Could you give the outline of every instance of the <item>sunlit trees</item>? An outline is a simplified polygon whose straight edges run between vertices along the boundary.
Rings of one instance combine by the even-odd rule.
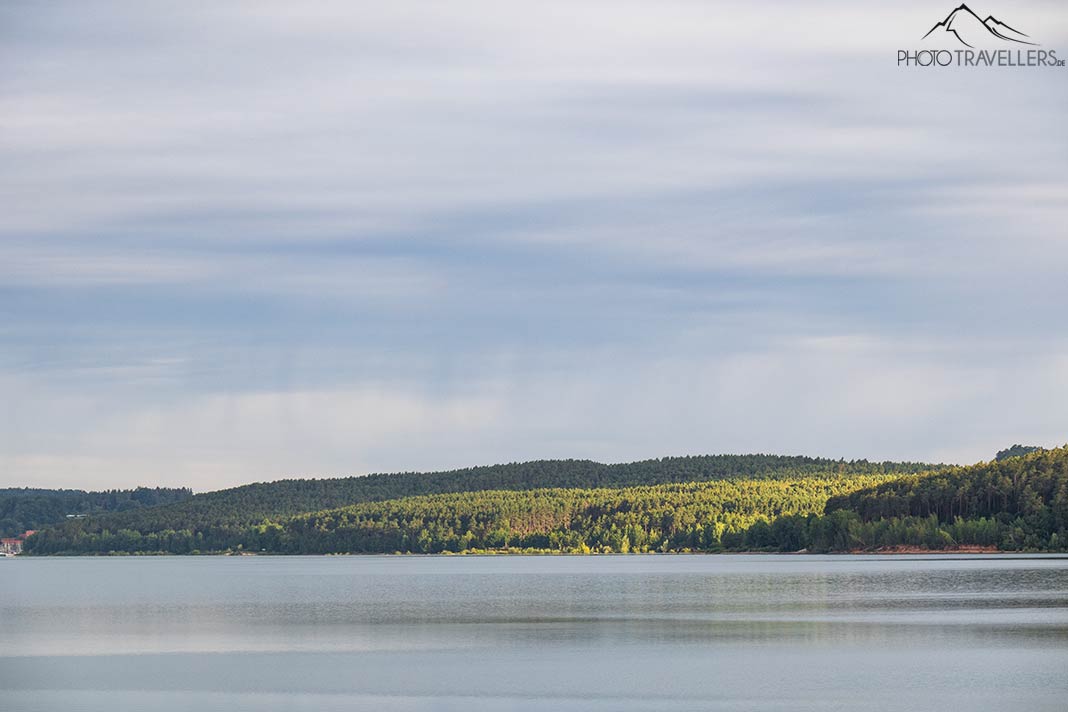
[[[762,469],[753,476],[621,486],[488,489],[394,497],[288,514],[255,515],[266,506],[265,490],[283,498],[269,507],[286,509],[341,496],[335,488],[350,486],[313,481],[290,501],[283,495],[296,485],[286,482],[280,491],[238,488],[225,496],[199,502],[185,521],[176,514],[196,501],[114,515],[69,521],[35,535],[25,544],[28,553],[203,552],[234,550],[279,553],[437,553],[473,551],[541,551],[557,553],[750,550],[769,551],[856,551],[905,546],[934,549],[962,546],[995,546],[1005,550],[1058,550],[1068,541],[1068,449],[1062,447],[966,468],[946,468],[919,475],[837,461],[829,472],[807,474],[808,461],[743,458],[737,461],[715,460],[721,466],[783,465],[772,474]],[[664,460],[633,464],[635,479],[661,480],[684,476],[667,470]],[[591,468],[584,462],[576,472],[602,482],[621,470]],[[563,477],[566,470],[528,463],[527,474]],[[681,458],[686,474],[706,460]]]

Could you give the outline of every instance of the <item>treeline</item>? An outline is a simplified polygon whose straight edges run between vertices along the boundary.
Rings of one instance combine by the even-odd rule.
[[[120,512],[181,502],[193,496],[189,488],[141,488],[126,490],[111,490],[96,492],[68,489],[44,489],[20,488],[0,489],[0,536],[9,537],[18,536],[28,530],[41,529],[63,521],[69,517],[77,517],[109,512]]]
[[[1039,446],[1027,446],[1019,444],[1014,444],[1013,446],[997,452],[995,457],[995,461],[999,461],[1014,457],[1020,457],[1044,449]]]
[[[493,489],[389,498],[285,516],[263,516],[249,522],[252,505],[233,514],[224,507],[203,525],[160,526],[160,513],[186,508],[198,498],[172,506],[66,521],[28,539],[28,553],[49,554],[260,552],[290,554],[495,551],[592,552],[779,551],[851,551],[901,548],[946,549],[967,546],[992,547],[1008,551],[1056,551],[1068,549],[1068,446],[977,465],[916,474],[889,472],[869,464],[837,463],[818,474],[797,474],[788,458],[748,461],[782,465],[777,469],[762,467],[755,475],[666,484],[571,488],[518,487],[538,479],[577,475],[585,468],[603,478],[602,464],[559,461],[485,468],[479,483],[494,481],[491,472],[514,477],[515,489]],[[635,477],[671,476],[662,463],[707,466],[699,472],[709,475],[711,457],[640,462]],[[337,481],[310,481],[289,504],[336,496]],[[300,481],[289,481],[279,490],[265,484],[228,493],[283,492]],[[108,526],[108,521],[145,521],[152,527]]]
[[[972,466],[946,469],[934,474],[921,476],[906,476],[886,482],[871,490],[856,491],[830,500],[827,507],[829,512],[841,509],[853,511],[864,521],[894,517],[926,517],[933,514],[943,523],[959,518],[970,519],[985,517],[1034,518],[1036,525],[1055,531],[1068,525],[1068,448],[1040,450],[1027,455]]]
[[[758,522],[770,522],[789,515],[815,515],[823,512],[828,498],[875,485],[895,475],[815,476],[791,480],[749,479],[619,488],[468,492],[405,498],[366,503],[242,527],[233,526],[141,532],[128,529],[93,531],[46,531],[30,539],[31,553],[190,552],[233,550],[298,554],[411,552],[430,553],[507,549],[576,552],[714,551],[744,545],[746,533]]]
[[[175,541],[173,532],[190,532],[195,550],[218,550],[248,528],[265,520],[280,521],[296,515],[359,503],[383,501],[423,495],[497,490],[518,491],[557,488],[580,489],[612,488],[739,479],[767,479],[794,480],[815,476],[846,478],[917,473],[933,467],[920,463],[849,461],[793,456],[776,456],[759,454],[677,457],[608,465],[586,460],[544,460],[429,473],[374,474],[369,476],[329,479],[298,479],[254,484],[197,495],[178,504],[64,522],[48,533],[56,550],[80,550],[75,543],[127,531],[134,537],[155,537],[166,552],[184,550],[186,538]],[[131,550],[126,538],[114,550]]]
[[[936,550],[951,550],[964,547],[994,548],[1003,551],[1064,551],[1068,546],[1065,529],[1051,530],[1023,517],[1000,516],[971,519],[956,518],[944,523],[936,515],[881,518],[865,522],[856,513],[846,510],[837,510],[826,515],[786,516],[770,522],[758,521],[742,534],[724,537],[724,548],[742,551],[817,552],[851,552],[905,549]]]
[[[994,545],[1004,550],[1060,550],[1068,545],[1068,446],[1051,450],[1027,449],[1027,454],[972,466],[947,469],[929,475],[900,477],[871,488],[829,498],[826,508],[828,515],[846,512],[852,517],[852,530],[862,546],[890,546],[896,544],[913,544],[918,537],[953,545]]]

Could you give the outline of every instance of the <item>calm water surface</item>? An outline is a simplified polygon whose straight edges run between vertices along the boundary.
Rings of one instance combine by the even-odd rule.
[[[610,557],[319,557],[0,559],[0,708],[6,712],[154,710],[242,711],[299,710],[658,710],[1068,710],[1068,559],[1052,557],[674,556]]]

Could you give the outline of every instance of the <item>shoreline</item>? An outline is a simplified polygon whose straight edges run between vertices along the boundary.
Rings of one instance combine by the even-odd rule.
[[[620,552],[593,552],[587,553],[531,550],[443,552],[432,553],[410,552],[352,552],[318,553],[248,552],[204,552],[181,554],[162,552],[75,554],[23,555],[6,558],[33,559],[103,558],[145,558],[168,557],[192,558],[281,557],[382,557],[410,558],[433,557],[449,558],[460,557],[613,557],[660,556],[740,556],[795,557],[802,558],[810,556],[915,556],[919,555],[946,556],[1041,555],[1062,556],[1068,555],[1068,551],[1004,551],[994,547],[972,546],[944,549],[928,549],[920,547],[899,546],[874,549],[862,549],[820,552],[798,551],[789,552],[773,551],[730,551]]]
[[[1021,553],[1019,552],[1005,552],[994,546],[964,545],[952,548],[940,549],[928,549],[920,547],[901,545],[884,547],[872,550],[852,550],[848,553],[858,553],[886,555],[905,554],[985,554],[1008,553]]]

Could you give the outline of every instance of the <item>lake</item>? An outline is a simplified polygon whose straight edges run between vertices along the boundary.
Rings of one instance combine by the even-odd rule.
[[[1065,710],[1068,705],[1068,558],[1052,556],[643,556],[579,557],[212,557],[0,559],[0,708],[8,712],[98,711],[431,710],[853,710]]]

